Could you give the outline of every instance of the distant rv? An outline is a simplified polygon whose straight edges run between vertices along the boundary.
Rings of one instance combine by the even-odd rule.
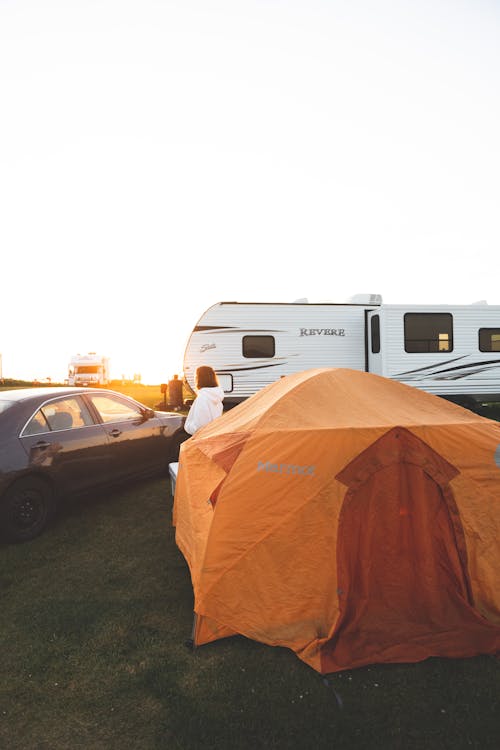
[[[196,368],[201,364],[214,367],[225,393],[225,406],[237,404],[282,376],[312,368],[331,367],[350,368],[374,373],[418,388],[468,406],[481,401],[500,400],[500,306],[491,306],[484,302],[467,305],[415,305],[383,304],[381,295],[356,295],[346,303],[310,303],[306,300],[289,303],[256,303],[218,302],[205,311],[189,337],[184,357],[184,376],[193,389]]]
[[[68,368],[68,384],[71,386],[97,386],[109,384],[109,358],[94,352],[90,352],[83,355],[79,354],[71,356]]]

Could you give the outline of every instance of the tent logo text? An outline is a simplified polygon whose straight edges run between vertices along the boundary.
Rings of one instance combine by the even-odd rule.
[[[315,466],[311,465],[302,466],[293,464],[275,463],[268,461],[258,461],[257,470],[258,472],[263,471],[270,473],[288,475],[314,476]]]

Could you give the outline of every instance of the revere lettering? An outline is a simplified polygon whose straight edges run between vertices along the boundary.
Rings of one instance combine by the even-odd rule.
[[[333,328],[299,328],[300,336],[326,335],[331,336],[345,336],[345,329],[341,328],[337,329]]]

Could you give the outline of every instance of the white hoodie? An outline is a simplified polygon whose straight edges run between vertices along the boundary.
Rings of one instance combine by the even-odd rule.
[[[221,415],[223,411],[223,405],[224,391],[222,387],[218,386],[216,387],[204,387],[199,390],[196,398],[191,407],[185,422],[184,427],[185,431],[192,435],[199,429]]]

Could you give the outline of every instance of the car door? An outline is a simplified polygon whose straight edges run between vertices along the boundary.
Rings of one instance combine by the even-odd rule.
[[[59,493],[70,492],[79,493],[110,482],[111,464],[111,455],[108,435],[101,424],[95,420],[89,408],[80,396],[65,397],[47,400],[30,418],[21,432],[20,440],[29,458],[29,469],[35,469],[51,477]]]
[[[89,393],[85,396],[91,403],[101,421],[110,441],[112,474],[119,480],[128,477],[145,476],[159,471],[161,467],[166,467],[167,457],[165,450],[165,442],[159,420],[145,407],[127,398],[107,393]]]

